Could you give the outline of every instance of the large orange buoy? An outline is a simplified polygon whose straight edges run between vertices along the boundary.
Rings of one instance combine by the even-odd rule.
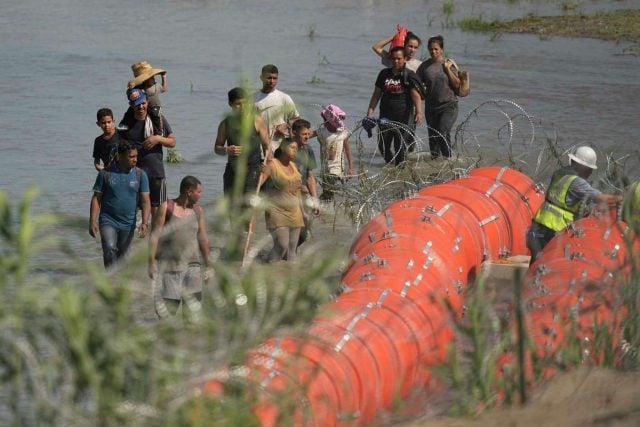
[[[520,195],[524,204],[530,209],[530,217],[533,218],[544,201],[545,197],[544,193],[540,187],[530,178],[526,175],[513,169],[506,167],[491,166],[478,168],[471,170],[468,175],[470,177],[484,177],[511,187]]]
[[[449,346],[454,340],[456,323],[464,313],[464,290],[474,280],[483,260],[525,253],[524,233],[544,196],[527,176],[511,169],[483,168],[471,172],[470,177],[422,189],[413,197],[392,203],[363,227],[349,250],[349,263],[340,280],[340,293],[336,300],[325,305],[309,326],[306,334],[287,335],[269,339],[248,353],[244,376],[254,388],[255,413],[264,426],[275,426],[282,422],[306,426],[351,426],[372,423],[379,413],[392,410],[395,402],[407,397],[414,388],[435,394],[441,385],[434,373],[436,368],[446,363]],[[560,288],[545,295],[529,294],[530,304],[548,304],[546,297],[550,295],[574,302],[573,294],[562,295]],[[223,391],[219,377],[201,387],[215,397]],[[534,310],[529,313],[540,321],[538,326],[555,321],[554,317]],[[574,240],[569,243],[576,251],[582,246]],[[536,279],[538,286],[547,282],[545,277]],[[610,296],[602,293],[593,295],[595,299]]]
[[[415,382],[419,351],[414,332],[403,318],[393,311],[389,310],[373,301],[359,301],[349,298],[340,298],[335,302],[328,304],[319,317],[323,315],[331,316],[338,319],[331,321],[347,327],[357,322],[362,323],[363,328],[372,332],[368,337],[377,336],[381,338],[367,339],[368,345],[374,347],[372,351],[376,354],[386,351],[391,352],[393,363],[380,363],[379,367],[382,375],[389,378],[393,388],[390,396],[383,396],[383,402],[387,402],[391,405],[396,400],[402,396],[406,396],[413,387]],[[353,307],[359,308],[354,316],[341,316],[340,313],[346,312]],[[342,322],[338,321],[342,317]]]
[[[530,209],[528,205],[522,202],[522,196],[513,188],[505,184],[480,176],[460,178],[451,183],[470,188],[477,191],[496,202],[501,209],[503,215],[507,222],[511,239],[510,246],[510,255],[529,255],[529,251],[526,245],[526,231],[531,224],[532,218]]]
[[[438,197],[456,202],[464,206],[474,214],[477,222],[482,229],[484,236],[483,242],[484,246],[483,253],[485,259],[496,259],[508,256],[511,252],[511,237],[509,227],[504,214],[495,201],[491,200],[480,193],[471,189],[458,185],[453,182],[424,188],[418,192],[422,195],[429,195]]]
[[[631,254],[628,249],[639,245],[631,241],[626,224],[605,218],[586,218],[575,222],[551,240],[539,257],[526,273],[523,284],[523,305],[525,309],[525,321],[529,337],[536,348],[535,357],[539,360],[552,361],[563,358],[559,353],[573,340],[583,347],[582,360],[600,363],[603,349],[594,345],[597,329],[607,328],[607,335],[613,338],[613,347],[620,343],[620,321],[624,311],[621,299],[621,284],[629,278]],[[550,376],[555,373],[555,365],[549,364],[542,368],[545,375]]]

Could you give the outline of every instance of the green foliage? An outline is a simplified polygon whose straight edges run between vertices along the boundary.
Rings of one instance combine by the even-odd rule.
[[[326,83],[323,79],[319,78],[317,75],[313,75],[311,79],[307,82],[308,84],[317,85],[323,84]]]
[[[328,300],[331,289],[326,280],[338,267],[336,258],[315,256],[301,263],[275,266],[254,264],[243,270],[230,260],[215,262],[216,278],[206,288],[200,321],[186,326],[179,317],[154,321],[152,295],[146,276],[145,249],[134,254],[120,270],[104,273],[101,266],[83,263],[71,275],[43,276],[31,262],[41,249],[61,246],[60,223],[54,215],[31,216],[28,210],[38,191],[29,189],[20,203],[16,220],[5,193],[0,193],[0,287],[4,297],[0,305],[0,391],[5,398],[0,404],[4,419],[11,425],[198,425],[209,425],[210,419],[216,419],[216,425],[258,425],[251,412],[249,386],[238,387],[220,399],[198,396],[193,385],[205,383],[210,372],[243,361],[245,352],[285,325],[299,329],[313,316],[317,307]],[[218,230],[224,226],[214,221],[212,227]]]
[[[459,341],[463,343],[461,351],[452,346],[448,352],[449,360],[447,366],[439,372],[445,375],[449,380],[455,392],[454,402],[451,408],[452,414],[467,416],[475,415],[478,407],[494,406],[497,401],[498,383],[497,361],[499,356],[504,350],[507,344],[503,338],[499,319],[493,307],[493,300],[487,291],[483,282],[479,281],[474,288],[470,290],[466,297],[467,302],[465,316],[456,322],[456,329],[459,335]],[[451,310],[451,315],[453,319],[459,318],[455,312]],[[509,389],[515,389],[512,384]]]
[[[500,24],[494,21],[492,22],[485,21],[482,17],[472,17],[470,18],[466,18],[458,21],[458,26],[461,30],[466,31],[494,31],[500,28]]]
[[[174,164],[181,163],[183,160],[181,156],[180,156],[175,148],[171,148],[167,150],[166,160],[164,160],[168,163],[170,163]]]
[[[445,21],[444,26],[448,28],[448,27],[453,26],[453,20],[452,16],[453,16],[455,10],[455,6],[453,0],[445,0],[442,5],[443,13],[445,16]]]
[[[307,28],[307,37],[312,40],[313,40],[316,34],[316,28],[315,24],[309,24]]]

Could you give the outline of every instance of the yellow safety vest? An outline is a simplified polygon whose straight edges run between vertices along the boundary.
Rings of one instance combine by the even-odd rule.
[[[622,210],[622,217],[625,222],[634,229],[640,227],[640,181],[635,181],[628,189],[625,195]]]
[[[575,214],[578,210],[580,203],[578,202],[571,206],[567,205],[566,198],[570,185],[579,176],[575,175],[564,175],[552,182],[545,198],[545,201],[536,214],[534,221],[539,223],[554,231],[560,231],[566,228],[574,219]]]

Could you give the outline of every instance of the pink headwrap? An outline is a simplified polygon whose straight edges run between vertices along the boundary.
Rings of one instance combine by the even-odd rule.
[[[346,114],[341,108],[334,104],[330,104],[322,108],[320,114],[324,121],[329,124],[338,131],[342,131],[345,130],[344,122],[343,122],[346,118]]]

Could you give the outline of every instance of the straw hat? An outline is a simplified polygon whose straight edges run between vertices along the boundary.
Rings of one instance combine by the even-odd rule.
[[[135,62],[131,67],[135,78],[131,80],[134,86],[138,86],[148,79],[158,74],[164,73],[167,71],[160,69],[154,68],[146,61]]]

